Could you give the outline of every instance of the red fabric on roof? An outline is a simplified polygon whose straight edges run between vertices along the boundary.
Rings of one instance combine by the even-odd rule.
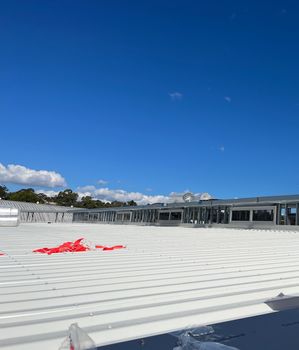
[[[33,250],[33,252],[38,253],[47,254],[49,255],[57,253],[76,252],[80,252],[92,250],[92,248],[87,244],[83,242],[84,238],[81,238],[73,242],[65,242],[57,247],[49,248],[46,247]],[[106,246],[99,245],[95,245],[96,250],[97,249],[102,249],[103,251],[121,249],[126,248],[126,247],[122,245],[118,245],[110,247]]]
[[[103,251],[110,250],[122,249],[126,247],[121,245],[115,245],[117,246],[107,247],[103,247]]]
[[[122,249],[126,248],[126,247],[122,245],[118,245],[110,247],[106,246],[98,245],[94,246],[98,249],[102,249],[103,251],[110,250]]]

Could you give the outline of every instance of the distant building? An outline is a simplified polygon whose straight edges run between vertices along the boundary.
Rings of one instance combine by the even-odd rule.
[[[279,196],[244,198],[224,200],[216,199],[204,199],[192,201],[169,203],[158,203],[139,206],[134,206],[88,209],[66,207],[60,206],[0,200],[0,207],[13,208],[18,209],[20,222],[49,222],[53,223],[66,222],[78,222],[99,223],[174,226],[215,227],[258,228],[273,228],[273,226],[286,226],[289,228],[299,228],[299,195],[287,195],[285,196]]]
[[[78,209],[73,214],[73,221],[78,222],[87,222],[124,223],[150,225],[169,225],[220,226],[244,228],[261,227],[261,228],[272,227],[276,225],[299,226],[299,195],[289,195],[285,196],[258,197],[226,200],[213,199],[176,203],[170,203],[166,204],[160,203],[144,206],[95,209]]]

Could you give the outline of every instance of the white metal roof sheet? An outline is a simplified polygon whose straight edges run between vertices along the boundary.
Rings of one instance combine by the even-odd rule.
[[[196,229],[192,228],[77,224],[26,224],[15,228],[0,228],[0,251],[7,254],[0,257],[0,349],[57,349],[65,337],[70,324],[76,322],[100,345],[166,332],[195,325],[212,324],[272,312],[263,302],[281,292],[285,294],[299,294],[299,233],[294,232],[226,229]],[[55,246],[81,237],[105,245],[123,244],[128,247],[123,250],[43,255],[31,253],[36,248]]]
[[[0,199],[0,207],[7,208],[16,208],[20,210],[21,211],[25,211],[25,212],[29,211],[34,212],[65,212],[72,209],[72,211],[76,211],[77,208],[66,207],[62,206],[47,204],[40,204],[28,202],[15,201],[7,200]]]

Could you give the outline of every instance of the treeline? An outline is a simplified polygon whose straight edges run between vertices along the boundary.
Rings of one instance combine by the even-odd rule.
[[[114,207],[129,206],[134,206],[138,204],[133,200],[126,202],[115,201],[109,202],[103,202],[103,201],[94,199],[90,196],[85,196],[80,199],[78,194],[70,189],[68,189],[59,192],[57,196],[50,197],[43,193],[36,193],[33,188],[22,189],[15,192],[10,192],[6,186],[0,186],[0,198],[6,200],[20,201],[25,202],[45,204],[50,204],[63,206],[85,208],[91,209],[96,208]]]

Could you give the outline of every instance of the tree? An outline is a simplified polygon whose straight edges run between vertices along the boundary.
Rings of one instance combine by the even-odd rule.
[[[50,197],[43,193],[37,193],[37,195],[39,198],[39,202],[42,203],[49,203],[53,202],[53,197]]]
[[[58,205],[71,207],[70,206],[89,209],[117,207],[130,206],[136,206],[137,204],[135,201],[131,200],[127,202],[116,201],[108,202],[104,202],[98,199],[95,199],[90,196],[85,196],[78,200],[79,196],[76,192],[74,192],[70,189],[59,192],[57,196],[50,197],[43,193],[36,193],[33,188],[22,189],[18,191],[14,192],[9,192],[8,188],[4,185],[0,185],[0,198],[4,199],[8,199],[18,201],[37,203],[38,202],[42,204],[47,203],[54,203]]]
[[[7,187],[4,185],[0,185],[0,198],[3,199],[7,199],[9,195],[9,191]]]
[[[61,191],[59,192],[57,196],[53,198],[55,203],[56,202],[58,205],[65,206],[75,206],[77,202],[78,196],[78,194],[70,189],[65,189],[67,190]]]
[[[106,206],[105,203],[100,200],[95,200],[97,207],[98,208],[104,208]]]
[[[26,189],[22,189],[18,191],[10,193],[8,197],[8,199],[16,201],[30,202],[33,203],[39,202],[40,203],[44,203],[43,199],[39,197],[39,195],[34,192],[34,189],[30,188]]]
[[[97,201],[93,200],[91,196],[83,196],[80,202],[78,202],[77,206],[84,208],[93,209],[98,207],[98,205]]]
[[[126,205],[129,206],[137,206],[137,203],[133,200],[131,200],[127,202]]]
[[[124,206],[125,203],[123,202],[117,201],[113,201],[110,203],[106,203],[106,206],[109,207],[120,207]]]

